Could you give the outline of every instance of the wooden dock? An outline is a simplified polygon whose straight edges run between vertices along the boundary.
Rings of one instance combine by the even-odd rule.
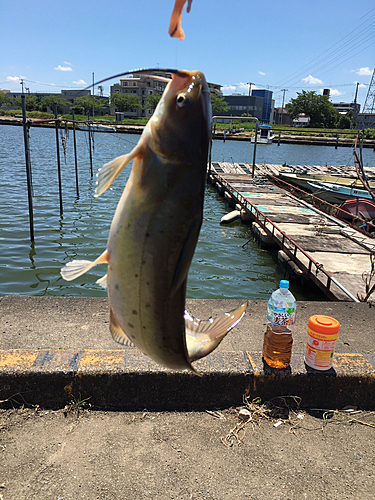
[[[285,166],[277,165],[256,165],[254,179],[251,174],[252,165],[242,163],[212,162],[209,181],[224,197],[229,206],[240,209],[243,222],[251,223],[253,236],[262,248],[279,250],[278,262],[285,277],[291,280],[312,281],[332,300],[352,300],[357,301],[359,296],[365,295],[365,283],[362,273],[369,273],[371,269],[371,257],[375,252],[375,239],[368,237],[349,227],[344,222],[324,213],[268,181],[268,174],[275,175],[281,168],[285,170]],[[341,167],[335,167],[335,175],[342,175]],[[321,167],[327,173],[333,173],[328,167]]]

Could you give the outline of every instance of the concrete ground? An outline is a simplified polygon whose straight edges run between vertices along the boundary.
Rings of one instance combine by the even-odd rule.
[[[269,500],[374,499],[375,435],[375,377],[373,328],[375,308],[364,303],[298,302],[291,372],[280,375],[264,372],[260,359],[265,323],[266,302],[250,301],[247,313],[237,328],[231,331],[212,356],[199,366],[202,377],[161,369],[135,351],[120,351],[108,332],[108,302],[99,298],[3,297],[0,301],[0,499],[149,499],[196,499],[219,500],[246,499]],[[341,324],[335,359],[335,372],[328,377],[310,376],[302,364],[309,315],[317,313],[334,316]],[[200,319],[218,315],[239,305],[237,301],[188,300],[186,308]],[[127,399],[132,399],[139,411],[126,411]],[[251,420],[244,420],[239,413],[240,408],[250,411]],[[188,409],[177,409],[185,398]],[[337,411],[348,405],[348,411]]]

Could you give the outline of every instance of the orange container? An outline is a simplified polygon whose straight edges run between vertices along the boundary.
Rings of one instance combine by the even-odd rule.
[[[314,315],[309,318],[308,329],[308,335],[306,349],[304,359],[306,364],[314,369],[323,371],[328,370],[332,367],[332,360],[334,353],[335,345],[338,335],[340,324],[337,320],[331,317],[322,315]]]

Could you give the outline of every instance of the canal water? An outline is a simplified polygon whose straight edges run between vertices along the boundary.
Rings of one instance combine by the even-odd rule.
[[[60,146],[63,196],[63,214],[60,215],[55,134],[54,129],[30,128],[30,139],[33,189],[35,244],[30,245],[26,175],[22,127],[0,125],[0,295],[57,296],[106,296],[106,291],[94,282],[106,273],[106,265],[98,266],[73,282],[65,282],[59,273],[61,267],[74,258],[94,260],[105,248],[111,220],[131,169],[129,165],[107,192],[98,198],[93,198],[96,171],[105,163],[117,156],[131,151],[139,139],[138,135],[95,133],[93,160],[94,179],[90,174],[88,137],[86,132],[76,131],[79,178],[79,196],[76,192],[73,141],[73,132],[60,132]],[[251,238],[248,226],[235,222],[228,226],[220,226],[220,218],[229,211],[223,200],[212,187],[207,186],[205,198],[204,220],[195,254],[189,272],[187,294],[188,298],[211,299],[215,298],[242,299],[267,299],[277,287],[281,278],[276,269],[277,254],[261,250]],[[257,162],[317,165],[353,165],[352,149],[315,146],[273,144],[257,147]],[[252,162],[253,147],[248,141],[213,141],[212,161]],[[298,300],[322,300],[325,296],[313,290],[304,290],[294,285],[292,291]],[[375,154],[372,150],[364,150],[364,163],[373,166]],[[62,146],[62,135],[66,140],[66,155]]]

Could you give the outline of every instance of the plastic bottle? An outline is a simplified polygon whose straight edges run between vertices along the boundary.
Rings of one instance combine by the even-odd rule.
[[[293,340],[292,335],[293,325],[295,324],[296,312],[296,301],[293,295],[289,290],[289,281],[285,280],[281,280],[279,289],[273,292],[268,302],[267,309],[267,328],[264,336],[263,353],[263,357],[265,361],[270,367],[279,369],[288,367],[290,363]]]

